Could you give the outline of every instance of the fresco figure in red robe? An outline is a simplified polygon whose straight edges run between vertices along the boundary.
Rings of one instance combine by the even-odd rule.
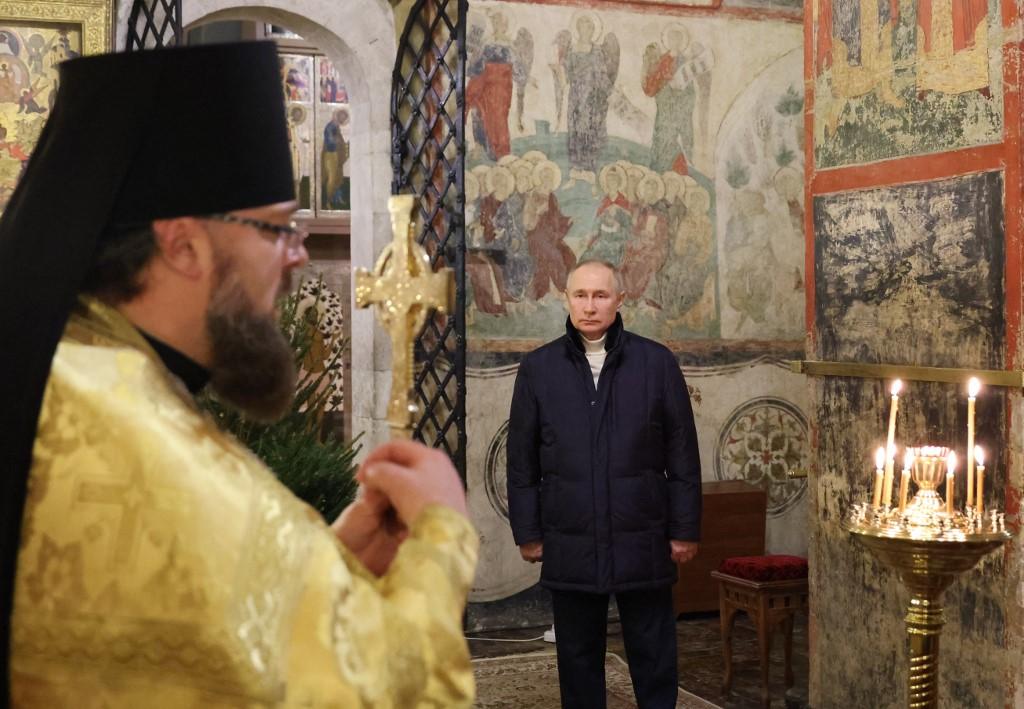
[[[526,235],[528,251],[533,261],[533,276],[527,288],[527,296],[535,301],[547,295],[553,283],[555,292],[562,293],[566,290],[568,274],[576,263],[576,256],[564,240],[572,225],[572,219],[562,214],[555,192],[561,182],[561,168],[555,163],[546,159],[535,166],[533,173],[533,191],[528,195],[524,211],[524,225],[527,230]]]
[[[533,37],[525,28],[521,28],[514,41],[508,36],[508,19],[501,11],[491,11],[492,36],[485,40],[479,26],[474,27],[468,39],[470,56],[467,65],[466,106],[471,121],[474,140],[484,149],[490,159],[496,161],[511,152],[509,118],[514,87],[516,91],[518,124],[521,131],[525,89],[533,59]]]

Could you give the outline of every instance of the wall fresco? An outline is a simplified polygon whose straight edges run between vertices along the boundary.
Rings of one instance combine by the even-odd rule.
[[[724,212],[717,204],[722,188],[722,129],[755,142],[755,151],[770,150],[777,171],[788,166],[774,185],[773,173],[754,175],[752,188],[774,191],[768,208],[786,214],[803,208],[791,182],[802,183],[802,163],[796,131],[802,100],[799,55],[800,28],[792,23],[773,23],[769,34],[755,22],[655,16],[645,12],[598,12],[584,8],[508,3],[480,2],[472,4],[468,34],[467,115],[469,148],[466,179],[470,338],[547,340],[561,333],[565,315],[561,297],[566,272],[581,258],[604,258],[621,267],[626,287],[625,315],[638,333],[664,340],[723,338],[721,234],[739,208],[731,196]],[[761,321],[738,336],[756,338],[800,337],[800,317],[792,308],[772,306],[771,314],[754,314]],[[789,111],[771,129],[788,133],[786,144],[758,133],[759,112],[769,100]],[[754,100],[738,100],[753,76],[759,77]],[[752,224],[757,214],[733,230],[759,230],[773,225]],[[733,264],[733,293],[746,273]],[[734,295],[753,309],[754,294]],[[786,277],[791,301],[796,279],[791,272]],[[802,254],[802,240],[786,245]],[[767,280],[765,264],[753,279]]]
[[[930,183],[878,189],[820,197],[815,200],[816,334],[822,358],[831,360],[917,364],[929,366],[1003,368],[1003,270],[1002,179],[1000,173],[984,173]]]
[[[942,151],[1001,141],[1002,135],[1002,64],[1000,6],[996,0],[815,0],[813,21],[815,82],[815,161],[820,168]]]
[[[566,315],[563,296],[568,271],[582,258],[602,258],[621,267],[626,294],[623,316],[629,330],[666,342],[676,351],[692,390],[705,480],[742,478],[764,486],[775,503],[767,528],[768,549],[782,553],[807,553],[806,485],[785,478],[781,467],[804,465],[807,445],[807,397],[804,379],[787,371],[779,358],[803,356],[803,285],[802,27],[797,23],[656,14],[656,9],[597,11],[590,5],[472,2],[468,27],[466,217],[469,360],[467,410],[469,508],[483,542],[468,615],[474,629],[549,622],[548,595],[537,587],[540,568],[522,561],[508,525],[505,495],[505,453],[508,406],[523,341],[540,343],[563,335]],[[730,348],[732,339],[745,341],[744,348]],[[757,431],[744,428],[757,418]]]
[[[721,328],[723,338],[774,339],[801,339],[804,333],[804,159],[803,92],[799,78],[803,63],[802,49],[790,52],[762,72],[738,98],[724,120],[717,140],[716,195],[718,211],[718,254],[721,300]]]

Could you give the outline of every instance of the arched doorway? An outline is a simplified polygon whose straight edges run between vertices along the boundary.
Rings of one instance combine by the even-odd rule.
[[[325,54],[346,79],[352,113],[350,152],[351,202],[351,267],[372,267],[375,256],[390,240],[390,219],[386,207],[391,185],[390,116],[391,69],[394,61],[396,43],[393,13],[385,0],[367,0],[363,2],[324,4],[314,20],[307,16],[310,3],[299,0],[259,0],[242,5],[240,0],[183,0],[182,25],[187,27],[218,20],[247,20],[286,27],[310,41]],[[385,401],[373,395],[388,382],[389,356],[387,340],[375,332],[371,313],[354,309],[351,320],[352,346],[352,385],[347,392],[352,412],[352,433],[363,432],[367,447],[386,439]],[[120,4],[115,35],[120,48],[124,45],[131,2]]]

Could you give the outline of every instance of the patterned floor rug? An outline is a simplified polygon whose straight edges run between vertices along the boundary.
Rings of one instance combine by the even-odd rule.
[[[556,656],[552,651],[472,660],[477,686],[477,700],[474,706],[480,709],[557,709],[560,705]],[[608,692],[607,709],[637,709],[627,665],[619,656],[609,653],[606,657],[606,681]],[[676,707],[680,709],[719,709],[715,705],[680,689]]]

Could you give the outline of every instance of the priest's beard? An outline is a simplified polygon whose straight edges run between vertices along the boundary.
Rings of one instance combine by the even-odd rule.
[[[293,350],[279,328],[275,314],[257,313],[232,264],[225,259],[217,265],[217,280],[207,312],[206,321],[212,349],[212,364],[210,368],[210,384],[221,400],[238,409],[253,421],[267,423],[277,420],[289,410],[294,399],[297,375]]]

